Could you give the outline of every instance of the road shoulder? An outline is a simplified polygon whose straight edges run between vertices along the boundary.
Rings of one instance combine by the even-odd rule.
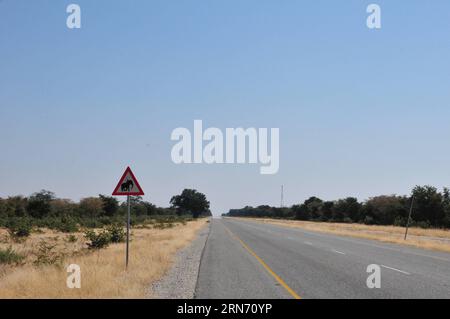
[[[204,248],[211,228],[210,223],[208,225],[200,230],[195,238],[190,245],[177,252],[174,263],[168,273],[159,280],[151,284],[149,294],[149,298],[174,299],[190,299],[194,298],[200,264]]]

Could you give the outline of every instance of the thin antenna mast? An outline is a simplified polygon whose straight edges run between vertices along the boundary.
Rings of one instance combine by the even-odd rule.
[[[283,208],[284,206],[284,185],[281,185],[281,196],[280,207]]]

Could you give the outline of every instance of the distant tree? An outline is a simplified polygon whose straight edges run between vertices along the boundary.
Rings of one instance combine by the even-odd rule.
[[[272,213],[273,217],[278,218],[286,218],[290,217],[290,209],[286,207],[273,207],[272,209]]]
[[[323,202],[320,198],[314,196],[307,199],[304,203],[307,209],[311,220],[321,220],[322,214],[321,210]]]
[[[368,199],[366,202],[363,209],[364,214],[364,218],[363,222],[370,224],[387,225],[391,225],[399,221],[405,222],[408,214],[407,198],[391,195],[393,196],[379,196]]]
[[[8,214],[7,216],[7,211],[6,200],[0,198],[0,227],[4,226],[7,220]]]
[[[448,188],[444,188],[443,193],[443,205],[445,217],[444,218],[444,222],[443,220],[444,227],[450,228],[450,191]]]
[[[139,216],[149,215],[149,212],[151,212],[153,204],[150,203],[143,200],[142,196],[134,196],[130,198],[131,204],[131,210],[134,215]],[[125,208],[126,202],[122,204]]]
[[[5,213],[7,217],[23,217],[27,215],[27,207],[28,199],[22,196],[16,196],[12,197],[8,197],[8,198],[4,200],[4,205]]]
[[[80,214],[81,216],[95,218],[93,217],[98,217],[104,215],[103,205],[103,201],[99,198],[93,197],[89,197],[87,198],[83,198],[80,202],[79,206]]]
[[[360,221],[361,217],[361,205],[356,198],[350,197],[343,199],[339,200],[335,203],[333,211],[333,219],[336,221],[352,222],[356,222]]]
[[[70,216],[74,215],[77,204],[73,203],[70,199],[61,199],[55,198],[57,199],[52,200],[50,204],[51,204],[51,215],[54,216]]]
[[[0,196],[0,216],[1,216],[5,214],[6,214],[6,201],[2,198]]]
[[[210,204],[207,200],[205,195],[201,193],[194,189],[184,189],[180,195],[173,196],[170,201],[170,204],[176,209],[178,214],[183,214],[187,213],[192,214],[194,218],[198,217],[202,214],[209,211]]]
[[[41,191],[33,194],[28,200],[27,207],[26,209],[29,215],[36,218],[42,218],[49,215],[51,211],[51,203],[55,198],[54,193],[46,190],[41,190]]]
[[[156,209],[154,213],[156,215],[176,215],[177,213],[175,208],[171,207],[170,208],[156,207]]]
[[[109,196],[101,195],[100,193],[99,198],[101,199],[102,203],[102,207],[105,214],[105,215],[109,216],[113,216],[117,213],[119,206],[118,200],[116,198]]]
[[[332,219],[334,206],[334,202],[332,201],[325,201],[322,205],[321,212],[322,210],[322,217],[323,221],[329,221]]]
[[[443,221],[442,223],[444,227],[449,228],[450,226],[450,190],[446,187],[444,187],[444,189],[442,193],[442,204],[444,212],[444,216]]]
[[[154,215],[158,215],[158,207],[150,202],[144,201],[142,204],[143,210],[145,215],[149,216]],[[162,213],[161,215],[163,215]]]
[[[299,205],[293,205],[291,209],[292,213],[287,215],[294,215],[295,219],[302,220],[322,220],[322,212],[321,210],[323,202],[321,199],[313,196],[305,200],[303,204]]]
[[[141,205],[143,202],[143,197],[141,196],[131,196],[130,199],[131,205]]]
[[[412,194],[414,196],[414,200],[413,221],[419,221],[428,223],[434,226],[438,226],[439,224],[443,222],[445,216],[444,205],[444,199],[441,193],[439,193],[435,187],[429,186],[417,186],[413,189]]]
[[[333,201],[328,201],[324,202],[320,199],[316,197],[310,197],[302,204],[298,204],[288,208],[281,208],[262,205],[255,208],[248,206],[241,209],[230,209],[226,216],[262,217],[273,218],[294,218],[300,220],[332,221],[337,222],[350,222],[385,225],[398,225],[405,226],[411,203],[411,197],[390,195],[384,195],[371,198],[362,204],[355,197],[350,197]],[[437,227],[450,227],[450,190],[446,187],[441,194],[434,187],[428,186],[418,186],[413,190],[414,200],[414,206],[412,215],[413,225],[421,227],[427,227],[431,225]]]
[[[302,220],[306,221],[310,219],[310,216],[307,205],[303,204],[299,205],[293,205],[291,208],[296,220]]]
[[[449,188],[445,187],[444,187],[442,196],[443,198],[443,202],[444,206],[450,206],[450,192]]]

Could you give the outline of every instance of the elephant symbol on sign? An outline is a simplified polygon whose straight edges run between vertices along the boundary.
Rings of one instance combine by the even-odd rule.
[[[124,192],[129,192],[133,189],[134,185],[133,181],[131,180],[127,180],[127,181],[121,184],[121,191]]]

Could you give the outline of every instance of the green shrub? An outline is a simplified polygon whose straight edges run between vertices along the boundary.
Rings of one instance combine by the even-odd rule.
[[[117,243],[124,242],[126,237],[126,233],[122,227],[116,224],[115,224],[107,227],[107,231],[109,234],[111,243]]]
[[[344,217],[342,221],[344,223],[353,223],[354,222],[351,218],[347,217]]]
[[[374,220],[373,217],[369,216],[365,216],[364,221],[363,220],[364,224],[368,225],[372,225],[374,224]]]
[[[22,218],[11,219],[7,224],[7,227],[9,232],[12,237],[18,238],[22,238],[27,237],[30,235],[31,231],[32,228],[31,223],[28,219]]]
[[[89,230],[85,232],[85,237],[91,242],[87,243],[87,244],[90,249],[97,249],[106,248],[111,242],[111,237],[109,232],[105,230],[103,230],[97,234],[94,230]]]
[[[7,223],[7,219],[3,217],[0,217],[0,227],[7,227],[8,221]]]
[[[155,224],[154,223],[153,228],[160,229],[166,229],[171,228],[175,226],[175,224],[171,222],[159,222]]]
[[[72,243],[74,243],[78,241],[78,238],[74,235],[72,234],[67,237],[67,242]]]
[[[90,218],[83,218],[81,222],[81,225],[88,228],[99,228],[103,226],[104,225],[97,220],[98,219]]]
[[[62,232],[68,233],[77,232],[78,230],[78,226],[75,220],[69,217],[65,216],[61,218],[61,220],[57,224],[55,228],[58,230]]]
[[[424,221],[414,222],[414,220],[411,224],[412,228],[413,227],[423,228],[426,229],[431,227],[431,225],[429,221]]]
[[[69,233],[78,231],[77,221],[73,218],[69,216],[56,217],[54,216],[48,216],[41,219],[32,219],[33,225],[42,228],[47,228],[60,231],[62,232]]]
[[[0,264],[16,264],[16,265],[21,263],[25,257],[22,255],[15,252],[12,248],[13,247],[10,247],[5,250],[1,249],[0,250]]]
[[[406,226],[406,222],[407,218],[402,218],[404,217],[397,216],[394,221],[394,226],[404,227]]]
[[[111,218],[107,216],[103,216],[99,218],[98,217],[98,222],[103,226],[112,224],[113,223],[112,218]]]

